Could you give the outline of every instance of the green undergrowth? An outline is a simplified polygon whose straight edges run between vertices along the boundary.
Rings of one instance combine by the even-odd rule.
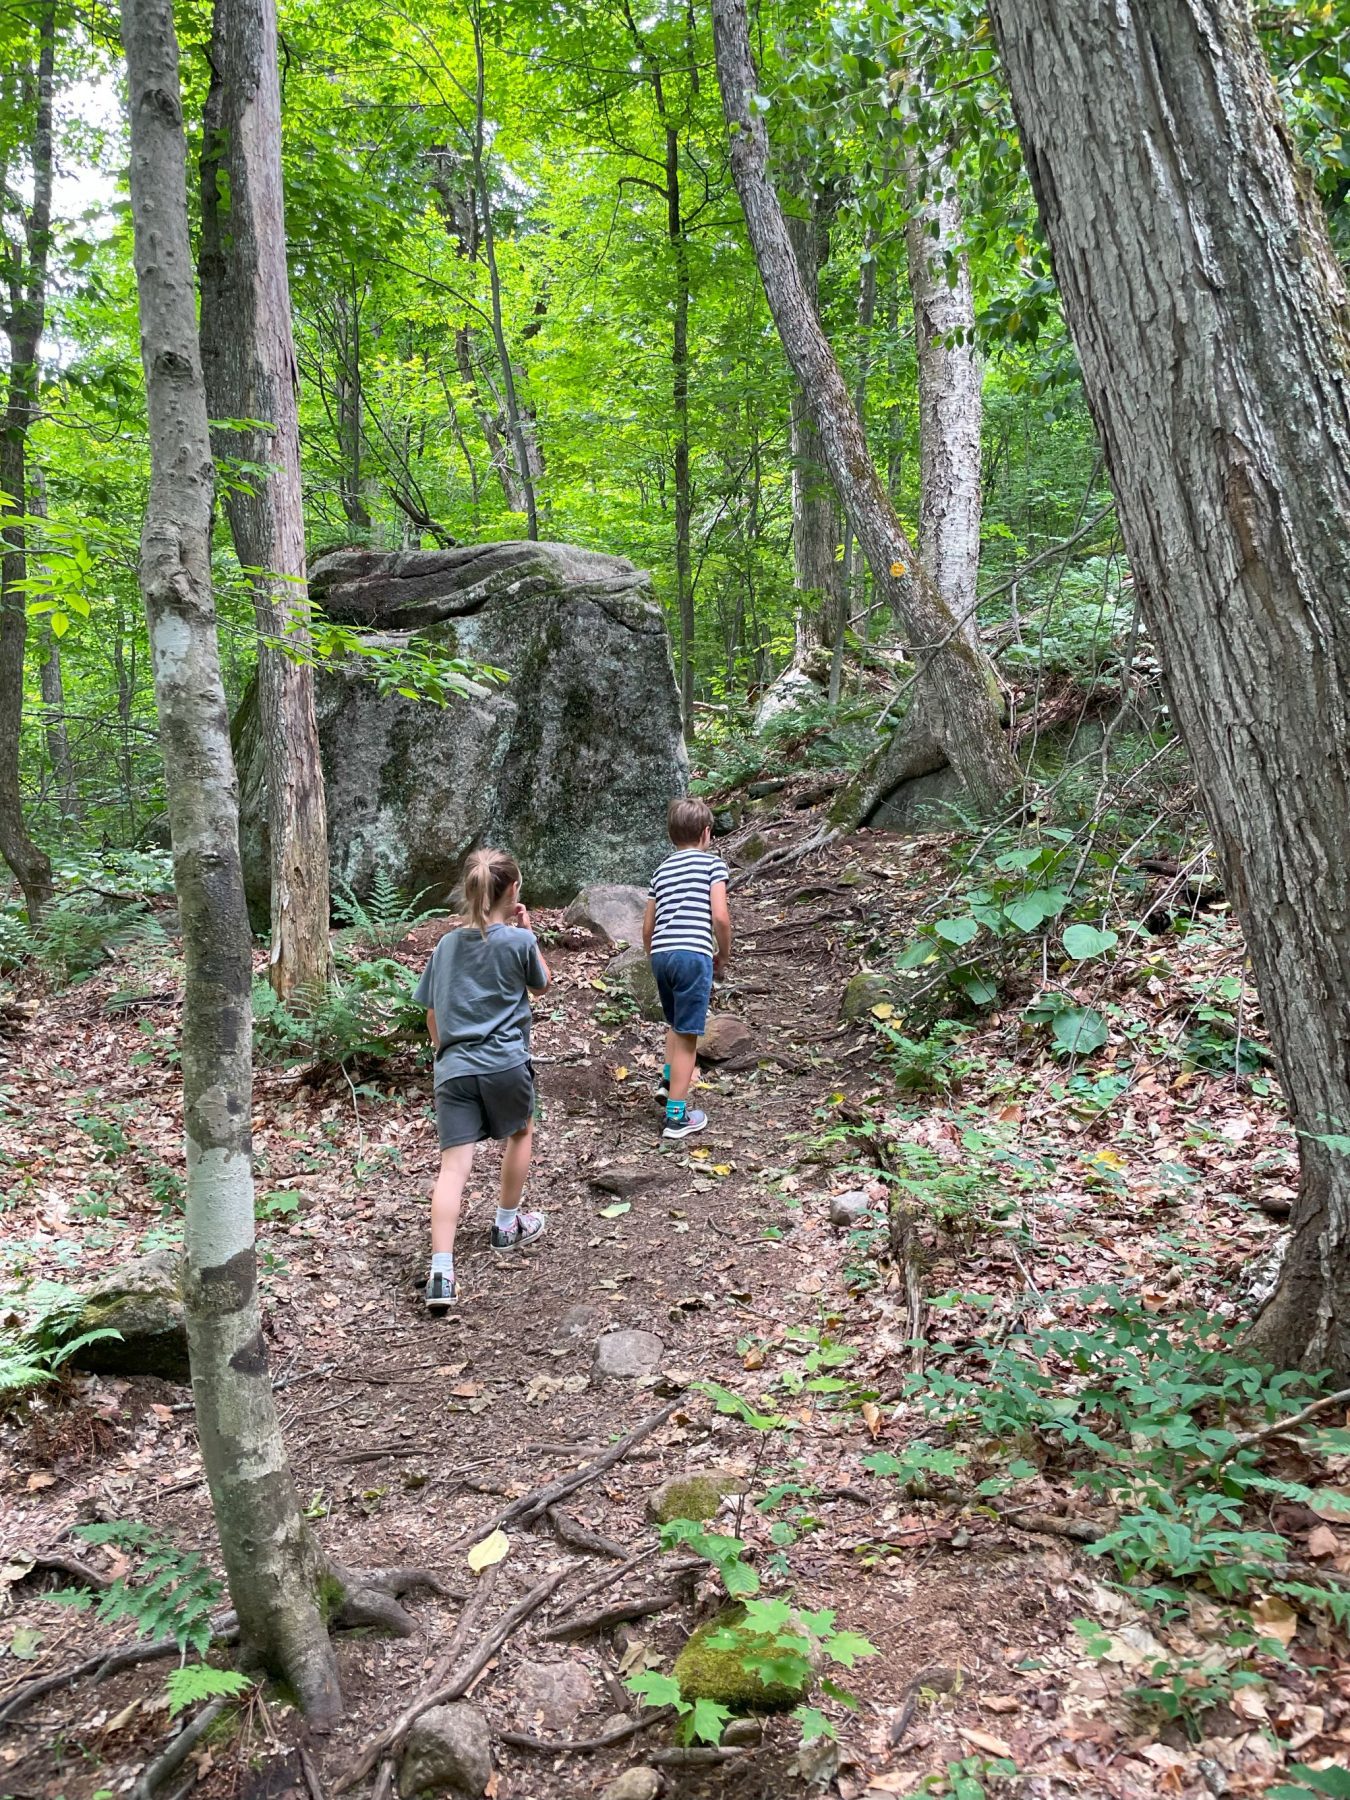
[[[110,1327],[79,1332],[78,1322],[84,1303],[84,1295],[63,1283],[39,1279],[20,1290],[0,1296],[0,1410],[24,1396],[59,1380],[73,1356],[95,1341],[117,1338],[120,1334]]]

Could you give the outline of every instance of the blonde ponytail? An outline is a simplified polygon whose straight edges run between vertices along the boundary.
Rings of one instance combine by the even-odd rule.
[[[515,860],[504,852],[491,849],[481,849],[472,853],[467,862],[462,883],[465,907],[471,924],[481,931],[486,929],[491,913],[506,892],[521,879],[521,871]]]

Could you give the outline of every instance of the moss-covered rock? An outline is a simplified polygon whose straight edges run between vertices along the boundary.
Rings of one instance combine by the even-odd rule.
[[[151,1375],[182,1382],[189,1376],[187,1340],[181,1292],[181,1260],[175,1252],[160,1251],[132,1260],[113,1269],[88,1291],[71,1335],[102,1330],[116,1331],[120,1336],[96,1340],[77,1351],[72,1360],[77,1367],[93,1372],[121,1375]]]
[[[710,1520],[717,1514],[723,1497],[743,1491],[745,1484],[742,1477],[729,1471],[712,1470],[673,1477],[664,1483],[648,1497],[648,1514],[657,1524],[665,1524],[681,1518],[702,1522]]]
[[[623,952],[608,964],[605,971],[605,980],[630,996],[644,1021],[656,1023],[664,1019],[655,977],[647,954],[639,946]]]
[[[812,1684],[809,1672],[797,1686],[782,1683],[766,1685],[755,1671],[746,1667],[739,1650],[715,1648],[707,1641],[725,1627],[739,1625],[745,1616],[742,1608],[733,1606],[693,1633],[674,1663],[673,1672],[684,1700],[710,1699],[739,1712],[790,1711],[808,1695]],[[750,1646],[769,1650],[766,1640],[750,1640]],[[809,1654],[809,1642],[803,1634],[801,1640],[803,1656]]]
[[[851,1022],[861,1019],[876,1005],[888,1000],[890,991],[886,979],[880,975],[870,971],[860,971],[851,978],[844,988],[841,998],[839,1011],[841,1019]]]

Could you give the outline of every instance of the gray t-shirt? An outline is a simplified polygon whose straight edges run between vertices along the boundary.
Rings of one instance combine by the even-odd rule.
[[[434,1076],[437,1086],[457,1076],[492,1073],[517,1067],[529,1059],[532,1014],[527,989],[543,990],[549,982],[533,932],[512,925],[490,924],[485,934],[472,926],[449,931],[438,943],[416,989],[415,1000],[435,1014],[438,1047]]]

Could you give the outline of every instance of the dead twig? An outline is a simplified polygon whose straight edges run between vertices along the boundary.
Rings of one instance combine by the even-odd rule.
[[[0,1706],[0,1724],[11,1719],[48,1693],[56,1691],[90,1675],[97,1681],[139,1664],[181,1655],[181,1648],[176,1638],[165,1638],[110,1653],[101,1650],[67,1670],[32,1681],[14,1691]],[[221,1616],[213,1629],[213,1643],[232,1643],[238,1638],[237,1616],[231,1612]]]
[[[300,1751],[300,1759],[307,1789],[311,1800],[327,1800],[316,1764],[308,1748],[301,1746]]]
[[[586,1754],[613,1746],[674,1718],[674,1707],[661,1707],[649,1711],[638,1718],[590,1738],[571,1741],[542,1739],[527,1733],[504,1730],[496,1732],[499,1741],[511,1746],[547,1754]]]
[[[1242,1451],[1266,1440],[1292,1431],[1318,1413],[1338,1404],[1350,1404],[1350,1389],[1345,1389],[1319,1399],[1292,1416],[1278,1420],[1252,1431],[1240,1434],[1235,1439],[1211,1465],[1215,1473]]]
[[[629,1548],[615,1541],[590,1531],[555,1507],[549,1507],[546,1516],[560,1542],[570,1547],[596,1554],[625,1559],[630,1555]]]

